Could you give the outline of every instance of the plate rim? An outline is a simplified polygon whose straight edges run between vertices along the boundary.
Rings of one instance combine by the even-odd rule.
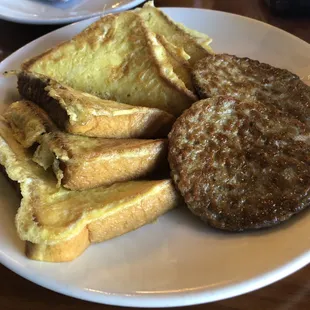
[[[206,290],[206,287],[196,288],[186,291],[182,290],[181,292],[169,291],[158,293],[154,292],[149,294],[139,293],[125,295],[116,293],[93,292],[79,288],[67,288],[56,280],[44,279],[44,275],[28,271],[25,267],[21,267],[12,261],[0,251],[0,263],[18,275],[36,284],[45,288],[64,295],[87,301],[117,306],[156,308],[184,306],[213,302],[245,294],[266,286],[278,281],[307,266],[310,262],[310,249],[288,262],[262,274],[244,281],[229,283],[221,288],[217,288],[213,290]],[[214,10],[196,8],[174,7],[161,7],[164,11],[175,10],[189,10],[208,11],[212,14],[233,15],[237,18],[247,19],[251,22],[262,24],[265,26],[275,28],[276,31],[281,31],[295,40],[299,40],[309,49],[310,44],[303,40],[284,30],[260,21],[247,17],[236,14]],[[79,23],[91,23],[99,17],[92,17],[72,24],[63,26],[44,35],[28,43],[20,48],[0,62],[0,67],[6,66],[6,62],[15,57],[30,45],[35,44],[56,32],[61,32],[64,28],[75,27]]]
[[[90,19],[97,16],[102,16],[111,13],[115,13],[131,9],[137,6],[146,0],[126,0],[127,2],[119,7],[115,8],[116,9],[111,8],[103,12],[99,11],[93,13],[87,14],[82,14],[70,17],[63,17],[46,19],[23,18],[15,17],[11,15],[8,15],[0,13],[0,19],[2,19],[10,22],[26,24],[35,25],[49,25],[64,24],[76,22],[83,20]]]
[[[167,308],[196,305],[214,302],[243,295],[267,286],[276,282],[290,275],[308,265],[310,260],[310,249],[290,262],[256,277],[251,278],[247,280],[227,285],[219,289],[210,290],[206,292],[206,287],[202,287],[198,289],[179,292],[171,291],[167,291],[164,293],[153,293],[148,294],[142,293],[129,294],[109,293],[87,290],[66,288],[66,286],[57,284],[60,281],[52,280],[45,280],[41,274],[34,274],[26,269],[18,266],[18,264],[10,263],[8,259],[0,252],[0,263],[13,272],[25,279],[35,284],[60,294],[77,299],[106,305],[127,307],[146,308]]]

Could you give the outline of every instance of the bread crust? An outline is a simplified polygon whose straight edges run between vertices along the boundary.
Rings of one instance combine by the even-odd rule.
[[[83,190],[103,185],[107,186],[117,182],[128,181],[149,176],[153,172],[158,169],[167,165],[167,140],[162,139],[154,140],[128,139],[107,139],[79,137],[58,132],[46,135],[42,137],[40,144],[33,157],[34,161],[44,167],[46,159],[46,151],[54,156],[53,165],[54,172],[60,183],[65,187],[72,190]]]
[[[87,249],[90,244],[89,237],[89,232],[87,228],[84,228],[79,234],[70,239],[65,241],[58,244],[50,245],[42,243],[41,244],[37,244],[27,241],[26,242],[25,253],[28,258],[34,260],[46,262],[67,262],[71,261],[75,259],[79,256]]]
[[[238,231],[263,228],[275,225],[287,220],[297,213],[309,206],[310,196],[310,186],[309,133],[304,124],[271,106],[262,103],[250,101],[240,101],[232,97],[222,96],[217,96],[197,102],[177,119],[169,136],[169,153],[168,158],[172,172],[172,177],[191,211],[212,226],[221,229],[233,231]]]

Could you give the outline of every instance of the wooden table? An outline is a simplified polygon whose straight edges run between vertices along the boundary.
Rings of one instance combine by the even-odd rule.
[[[242,296],[214,303],[189,307],[193,309],[207,309],[218,310],[239,309],[266,310],[270,309],[283,310],[310,310],[310,264],[308,266],[285,279],[267,287]],[[38,286],[25,280],[0,265],[0,309],[4,310],[37,309],[42,309],[46,310],[53,309],[61,310],[74,309],[85,309],[89,310],[102,309],[116,309],[116,307],[105,306],[82,301],[58,294]],[[262,1],[256,0],[185,0],[181,1],[173,0],[159,0],[155,2],[157,6],[173,6],[196,7],[218,10],[240,14],[263,21],[281,28],[297,36],[310,43],[310,20],[306,18],[284,18],[272,16]],[[0,60],[2,60],[20,47],[38,37],[61,26],[36,26],[16,24],[0,20]]]

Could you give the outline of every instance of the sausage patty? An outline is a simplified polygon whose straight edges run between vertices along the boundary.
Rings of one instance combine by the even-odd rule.
[[[301,121],[310,126],[310,87],[303,83],[298,76],[286,70],[277,68],[248,58],[241,58],[225,54],[218,54],[216,55],[210,55],[203,59],[197,62],[193,70],[193,81],[200,98],[208,98],[217,95],[227,95],[232,96],[240,100],[245,100],[249,99],[262,102],[266,104],[271,104],[283,111],[289,113]]]
[[[212,98],[199,101],[187,110],[177,119],[169,136],[169,154],[168,158],[173,180],[183,196],[187,205],[192,212],[213,227],[233,231],[262,228],[274,225],[284,221],[309,206],[310,196],[310,132],[303,123],[272,106],[252,101],[240,101],[235,98],[227,96],[217,96]]]

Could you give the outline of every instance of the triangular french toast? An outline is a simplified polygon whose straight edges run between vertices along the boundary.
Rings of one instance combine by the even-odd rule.
[[[20,94],[25,98],[35,103],[44,109],[59,129],[73,134],[77,134],[87,136],[109,138],[155,138],[166,137],[175,119],[172,115],[159,109],[128,105],[109,100],[104,100],[90,94],[75,90],[41,74],[22,71],[17,73],[18,79],[18,89]]]

